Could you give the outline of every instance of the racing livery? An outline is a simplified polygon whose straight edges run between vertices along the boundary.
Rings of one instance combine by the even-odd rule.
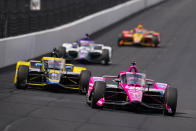
[[[109,46],[105,46],[102,44],[97,44],[93,41],[87,36],[81,39],[76,42],[72,43],[64,43],[61,48],[60,46],[59,52],[63,52],[63,57],[67,59],[68,60],[85,61],[95,63],[100,63],[107,64],[111,63],[112,53],[112,48]]]
[[[129,31],[127,30],[122,31],[122,33],[121,33],[119,38],[118,39],[118,46],[129,45],[138,45],[147,46],[158,47],[158,46],[160,43],[160,33],[144,29],[141,23],[140,25],[139,23],[138,27],[135,28]]]
[[[105,106],[111,106],[111,105],[127,107],[134,110],[136,109],[153,110],[151,109],[156,110],[163,111],[165,115],[174,115],[176,111],[177,101],[177,89],[171,87],[166,83],[154,82],[154,80],[148,79],[146,79],[146,74],[142,73],[139,73],[137,68],[136,67],[134,63],[129,69],[127,72],[122,72],[117,76],[111,76],[105,75],[101,77],[91,77],[89,83],[89,87],[87,95],[87,103],[93,108],[101,108]],[[108,81],[112,79],[114,79],[112,81]],[[114,84],[112,84],[108,82],[112,82]]]
[[[88,90],[83,88],[85,87],[88,82],[91,74],[91,72],[82,67],[78,67],[71,64],[65,64],[65,59],[52,57],[44,57],[39,61],[32,60],[28,61],[18,61],[16,66],[16,70],[14,82],[17,89],[25,89],[29,86],[35,87],[35,86],[56,87],[61,87],[71,89],[79,90],[80,94]]]

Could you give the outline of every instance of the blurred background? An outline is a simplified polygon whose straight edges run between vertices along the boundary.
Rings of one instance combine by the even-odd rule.
[[[56,27],[70,22],[99,11],[116,5],[130,0],[0,0],[0,38],[3,38],[13,36],[39,31]]]

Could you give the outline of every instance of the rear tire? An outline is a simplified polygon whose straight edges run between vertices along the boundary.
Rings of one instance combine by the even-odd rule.
[[[94,88],[92,93],[91,102],[91,107],[94,108],[101,108],[101,107],[97,105],[97,103],[100,99],[104,97],[105,87],[106,89],[106,83],[102,81],[96,81],[94,85]]]
[[[89,85],[89,81],[91,76],[91,72],[87,70],[83,70],[80,75],[79,89],[79,93],[81,94],[89,92],[88,91]]]
[[[158,48],[159,41],[157,36],[153,36],[153,41],[155,49],[157,46]]]
[[[59,47],[57,54],[58,52],[57,56],[58,54],[58,57],[62,58],[60,57],[65,58],[66,52],[66,48],[61,46],[62,47]]]
[[[167,88],[165,92],[164,100],[165,98],[164,107],[164,115],[174,116],[176,112],[177,102],[177,89],[175,88]],[[170,106],[172,112],[168,112],[167,108],[166,110],[166,105]]]
[[[110,60],[109,55],[109,50],[105,49],[103,49],[103,54],[102,54],[104,58],[104,64],[107,65],[108,65]]]
[[[24,65],[20,65],[18,69],[17,77],[16,88],[19,89],[26,89],[27,87],[27,81],[29,69],[29,67]]]

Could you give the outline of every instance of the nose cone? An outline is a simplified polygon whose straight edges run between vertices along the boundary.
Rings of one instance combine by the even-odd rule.
[[[58,80],[48,79],[48,84],[59,84],[60,82],[60,80]]]
[[[80,49],[79,55],[81,59],[87,57],[88,55],[88,51],[86,49],[82,49],[81,51]]]
[[[56,70],[50,70],[48,80],[47,79],[48,83],[49,84],[59,84],[60,80],[60,72]]]
[[[129,97],[131,102],[141,102],[142,100],[142,96],[143,92],[141,91],[138,91],[130,93],[130,97]]]
[[[142,100],[143,94],[142,87],[128,87],[130,88],[126,89],[127,94],[130,102],[133,103],[131,102],[135,103],[139,103],[143,101]]]
[[[133,37],[133,42],[136,43],[141,43],[141,42],[143,38],[143,34],[134,34]]]

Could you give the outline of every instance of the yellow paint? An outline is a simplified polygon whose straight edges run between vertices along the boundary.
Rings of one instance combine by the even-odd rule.
[[[132,45],[134,43],[132,42],[124,42],[124,45]]]
[[[61,71],[57,70],[50,69],[49,73],[54,73],[59,74],[60,72]]]
[[[44,57],[43,56],[42,61],[47,60],[51,60],[60,61],[64,61],[66,60],[62,58],[50,57]]]
[[[56,80],[48,78],[49,81],[58,82],[60,81],[58,80]]]
[[[33,77],[29,80],[33,80],[42,76],[36,76],[34,77]]]
[[[41,63],[41,61],[31,60],[28,62],[32,62]]]
[[[141,45],[146,46],[150,46],[154,47],[155,46],[154,43],[145,43]]]
[[[68,80],[75,84],[79,84],[77,82],[69,78],[68,79]]]
[[[73,64],[64,64],[67,66],[73,66]]]
[[[136,43],[141,43],[144,37],[144,35],[139,33],[135,33],[133,36],[133,41]]]
[[[64,86],[64,88],[75,90],[79,90],[80,89],[76,87],[72,87]]]
[[[78,67],[74,66],[73,68],[73,72],[77,73],[81,73],[82,70],[86,70],[86,68],[82,67]]]
[[[27,83],[28,85],[35,86],[46,86],[48,84],[39,84],[31,83]]]
[[[129,101],[128,95],[126,98],[126,101]]]
[[[81,73],[82,70],[86,70],[86,68],[82,67],[75,66],[72,64],[66,64],[66,66],[73,66],[73,72],[77,73]]]

